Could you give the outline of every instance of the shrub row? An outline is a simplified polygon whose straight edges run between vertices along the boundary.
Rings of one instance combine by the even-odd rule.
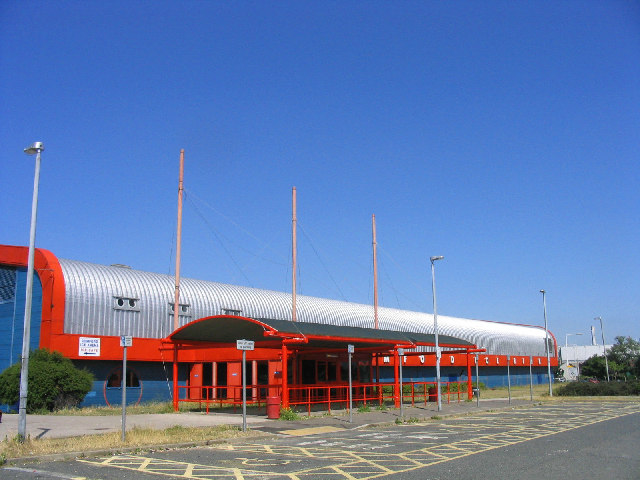
[[[93,381],[93,376],[89,371],[77,369],[70,360],[58,352],[50,352],[44,349],[31,351],[30,356],[28,378],[27,413],[38,413],[78,406],[92,387]],[[19,399],[21,364],[18,362],[4,370],[0,375],[0,403],[12,406],[17,406]]]
[[[640,395],[640,382],[635,381],[633,382],[602,382],[598,383],[582,382],[570,382],[558,388],[555,393],[559,396],[617,396]]]

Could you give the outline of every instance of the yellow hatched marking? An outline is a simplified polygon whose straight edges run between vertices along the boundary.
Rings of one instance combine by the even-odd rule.
[[[237,480],[272,479],[310,480],[319,478],[323,480],[369,480],[397,473],[407,472],[488,451],[575,429],[631,414],[640,412],[640,403],[623,408],[618,405],[612,405],[610,410],[586,408],[570,421],[553,423],[534,427],[521,425],[518,419],[498,419],[490,425],[476,424],[476,431],[481,432],[490,427],[500,428],[509,430],[480,436],[474,439],[466,439],[446,445],[438,445],[400,453],[358,452],[324,448],[320,445],[316,447],[292,447],[267,445],[217,446],[213,448],[219,450],[293,457],[301,457],[335,461],[333,465],[325,465],[287,473],[281,473],[249,469],[216,467],[127,455],[105,459],[101,461],[79,460],[85,462],[167,476],[180,476],[184,478],[203,480],[208,479],[233,479]],[[528,414],[527,418],[540,418]],[[559,408],[558,414],[565,411]],[[473,426],[466,426],[467,431]]]
[[[138,470],[144,470],[149,464],[152,460],[153,459],[148,458],[143,461],[138,468]]]
[[[322,426],[320,427],[312,427],[299,429],[283,430],[278,433],[294,436],[302,436],[318,434],[327,433],[331,433],[345,430],[343,428],[330,426]]]

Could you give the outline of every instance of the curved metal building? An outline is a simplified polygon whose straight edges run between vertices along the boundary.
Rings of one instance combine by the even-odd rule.
[[[168,396],[196,402],[204,395],[237,387],[241,373],[240,354],[234,342],[239,339],[255,341],[256,347],[249,356],[255,391],[284,392],[311,384],[328,389],[344,388],[347,348],[354,349],[360,384],[398,382],[398,367],[401,362],[406,376],[414,382],[433,382],[436,360],[432,314],[380,307],[378,311],[378,329],[374,329],[374,306],[298,295],[295,324],[292,320],[292,297],[286,293],[191,279],[181,279],[178,327],[174,326],[175,280],[172,276],[136,270],[120,265],[108,266],[58,258],[48,250],[36,249],[31,324],[31,348],[45,348],[57,351],[95,373],[96,381],[84,404],[117,403],[122,379],[122,336],[134,338],[128,352],[127,382],[137,393],[136,401],[166,400]],[[547,374],[544,328],[438,315],[438,332],[440,336],[442,374],[450,382],[471,381],[473,364],[481,367],[486,385],[505,385],[508,366],[521,383],[543,383]],[[0,245],[0,369],[20,359],[28,248]],[[555,338],[550,334],[550,365],[558,365]]]
[[[122,266],[106,266],[72,260],[58,259],[64,275],[66,293],[64,331],[71,334],[110,336],[128,335],[146,338],[166,338],[173,330],[174,277],[141,271]],[[180,287],[180,326],[200,318],[230,313],[258,319],[291,320],[291,294],[274,291],[183,278]],[[493,355],[545,355],[545,330],[539,327],[459,318],[438,315],[438,333],[466,340]],[[342,326],[373,328],[374,320],[373,306],[299,295],[297,299],[297,321]],[[380,329],[434,334],[432,314],[380,307],[378,313]]]

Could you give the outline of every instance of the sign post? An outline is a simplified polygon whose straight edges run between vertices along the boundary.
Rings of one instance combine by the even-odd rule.
[[[127,347],[132,346],[132,336],[120,336],[120,346],[123,347],[123,364],[121,384],[122,392],[122,432],[121,439],[123,443],[125,441],[126,427],[126,406],[127,370]]]
[[[349,402],[349,422],[351,423],[353,422],[352,409],[353,411],[352,404],[352,365],[351,367],[352,361],[352,355],[354,352],[354,345],[348,344],[348,368],[349,388],[348,394]]]
[[[243,424],[242,431],[246,432],[246,350],[253,351],[254,349],[254,341],[248,340],[237,340],[237,349],[242,351],[242,400],[243,404],[242,408],[243,416]]]

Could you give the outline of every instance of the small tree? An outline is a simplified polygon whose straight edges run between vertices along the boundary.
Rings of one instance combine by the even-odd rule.
[[[61,408],[78,406],[92,387],[93,376],[90,372],[76,368],[71,361],[58,352],[51,352],[45,349],[39,349],[30,353],[28,381],[27,413],[32,413],[40,411],[53,411]],[[0,373],[0,403],[12,405],[19,402],[20,365],[19,361]]]
[[[588,377],[594,377],[600,379],[606,379],[606,368],[605,357],[603,356],[594,355],[585,361],[581,364],[581,375]],[[609,365],[610,371],[617,371],[617,365],[612,361]]]
[[[635,376],[640,373],[640,342],[634,340],[630,337],[618,336],[616,339],[616,343],[608,350],[607,357],[610,362],[615,362],[619,367],[616,371],[616,378],[618,373],[625,377]]]

